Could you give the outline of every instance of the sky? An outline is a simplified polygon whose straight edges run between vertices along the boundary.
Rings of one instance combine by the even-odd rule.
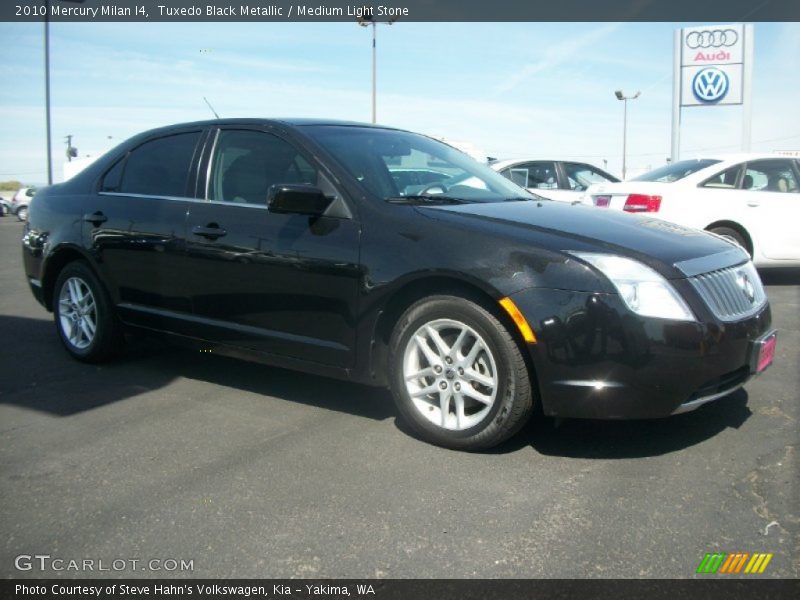
[[[691,23],[399,23],[378,28],[378,123],[469,143],[491,156],[579,159],[621,173],[623,110],[613,91],[642,92],[639,98],[628,103],[628,173],[661,166],[670,152],[673,30]],[[353,23],[103,23],[52,23],[51,28],[51,80],[54,174],[60,181],[68,133],[82,156],[99,154],[140,131],[167,124],[214,117],[202,98],[206,96],[221,117],[322,117],[369,122],[371,115],[371,32]],[[27,183],[46,182],[43,25],[35,23],[0,23],[0,180],[17,179]],[[800,78],[796,77],[800,50],[800,23],[756,23],[755,34],[752,151],[800,150]],[[683,158],[740,151],[741,106],[684,108],[680,150]]]

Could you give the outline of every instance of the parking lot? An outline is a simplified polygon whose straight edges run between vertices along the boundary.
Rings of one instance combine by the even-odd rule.
[[[776,364],[742,390],[692,413],[658,421],[610,422],[537,420],[505,445],[484,454],[457,453],[414,440],[398,417],[388,392],[138,340],[121,360],[98,367],[75,362],[61,349],[49,314],[32,299],[22,271],[18,244],[23,224],[8,216],[0,221],[0,466],[3,536],[0,567],[2,577],[164,575],[164,570],[126,568],[120,573],[15,569],[16,556],[42,554],[61,559],[192,561],[193,571],[171,571],[175,577],[566,577],[692,577],[706,552],[774,552],[763,578],[800,576],[800,525],[797,459],[800,346],[800,273],[787,270],[763,273],[779,337]]]

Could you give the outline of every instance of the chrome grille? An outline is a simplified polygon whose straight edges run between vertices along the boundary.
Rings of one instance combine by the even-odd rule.
[[[766,302],[766,296],[759,276],[751,261],[745,264],[691,277],[689,280],[698,292],[701,297],[715,315],[722,321],[736,321],[751,316],[760,310]]]

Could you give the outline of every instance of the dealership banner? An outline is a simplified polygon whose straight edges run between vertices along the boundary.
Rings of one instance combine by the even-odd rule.
[[[576,21],[584,22],[611,21],[706,21],[711,20],[800,21],[800,3],[796,0],[770,0],[763,2],[748,0],[653,0],[559,0],[555,2],[515,0],[384,0],[380,2],[327,0],[323,2],[303,2],[279,0],[4,0],[0,4],[0,21],[76,21],[80,22],[149,21],[158,22],[227,21],[231,22],[268,21],[308,22],[315,21],[346,21],[357,19],[424,21],[432,22]]]
[[[37,598],[67,600],[142,598],[157,600],[184,598],[236,600],[258,598],[270,600],[476,600],[483,599],[512,600],[538,598],[552,600],[579,598],[586,600],[597,598],[647,598],[651,600],[671,600],[675,598],[702,599],[718,597],[732,600],[758,598],[764,600],[771,599],[796,598],[800,593],[800,580],[744,579],[711,577],[698,580],[452,580],[431,579],[377,580],[139,580],[0,580],[0,598],[18,600]]]

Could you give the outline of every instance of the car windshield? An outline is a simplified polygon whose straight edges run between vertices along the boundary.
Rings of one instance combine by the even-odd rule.
[[[670,183],[684,178],[702,169],[721,162],[715,159],[695,159],[675,162],[651,171],[630,180],[633,181],[658,182]]]
[[[352,126],[309,126],[306,132],[336,158],[345,169],[371,193],[387,201],[424,204],[439,203],[497,202],[512,200],[529,200],[537,198],[491,169],[448,145],[424,136],[407,132],[376,128]]]

